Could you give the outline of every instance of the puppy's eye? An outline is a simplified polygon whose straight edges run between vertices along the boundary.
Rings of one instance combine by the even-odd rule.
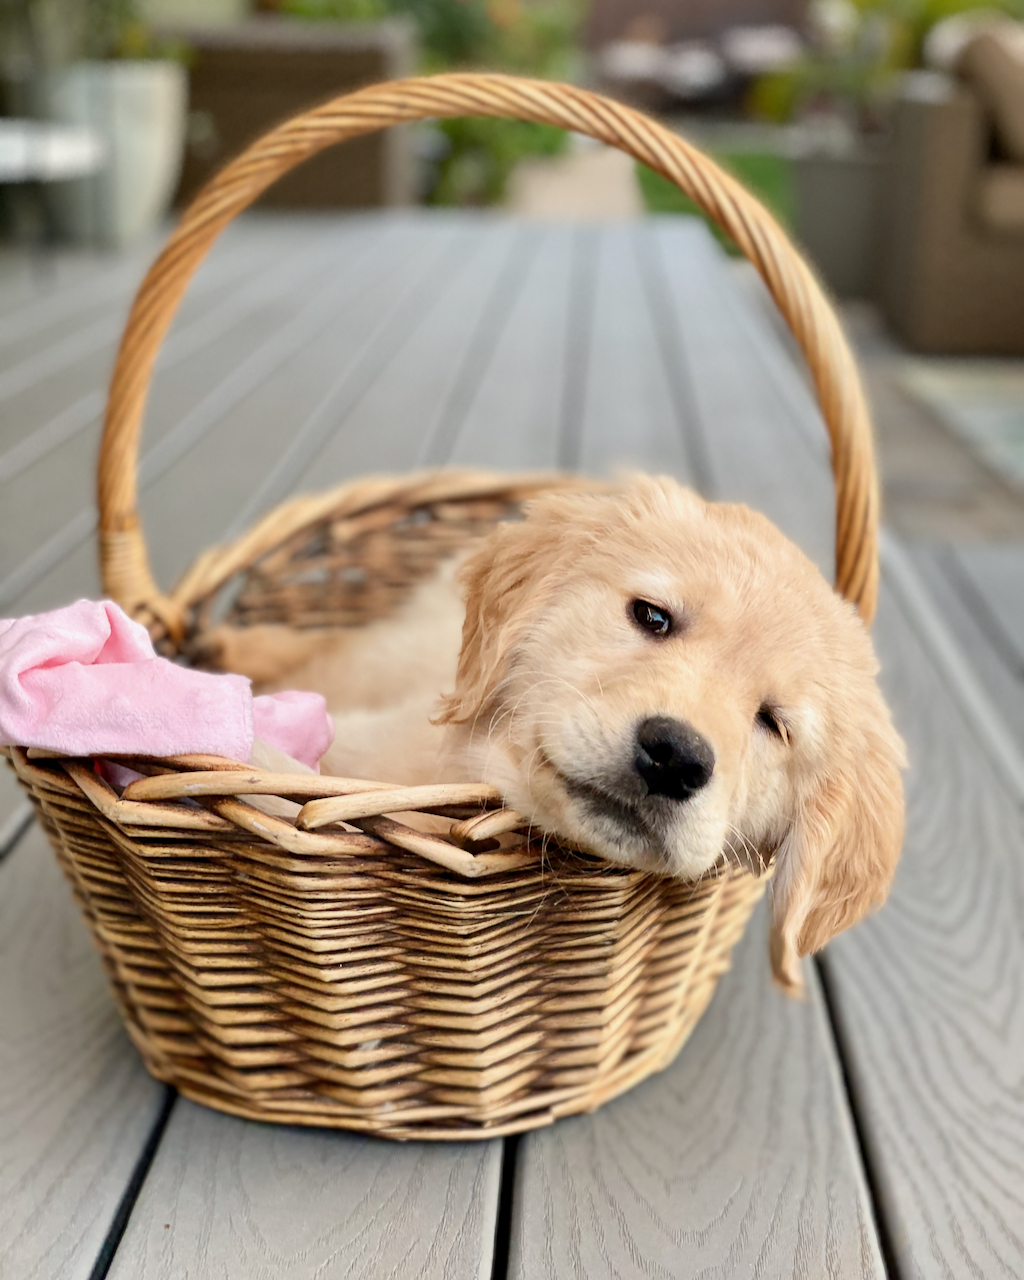
[[[632,604],[633,617],[641,628],[650,633],[657,636],[667,636],[673,630],[673,619],[669,612],[649,602],[641,600],[635,600]]]
[[[773,708],[764,702],[757,711],[756,720],[759,725],[784,742],[788,742],[789,736],[786,727]]]

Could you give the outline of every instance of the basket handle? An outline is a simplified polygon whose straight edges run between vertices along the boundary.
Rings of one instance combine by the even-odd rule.
[[[829,433],[836,490],[836,586],[869,625],[875,612],[878,578],[877,538],[879,503],[870,419],[855,362],[831,306],[808,266],[761,204],[708,157],[648,117],[624,105],[574,86],[491,74],[466,73],[386,82],[340,97],[298,115],[265,134],[215,176],[192,202],[138,290],[122,339],[112,377],[98,468],[99,533],[102,581],[105,592],[135,616],[148,614],[179,637],[183,626],[180,607],[161,594],[152,577],[137,508],[137,471],[142,419],[156,355],[191,278],[221,230],[284,173],[329,145],[400,123],[465,115],[504,117],[559,126],[617,147],[671,180],[729,235],[760,273],[806,357]]]

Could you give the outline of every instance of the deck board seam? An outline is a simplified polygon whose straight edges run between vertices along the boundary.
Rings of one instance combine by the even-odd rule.
[[[24,357],[0,372],[0,400],[9,399],[102,349],[105,345],[118,338],[124,326],[125,299],[120,306],[114,306],[109,311],[32,354]],[[255,255],[249,246],[242,249],[234,249],[226,260],[216,261],[213,271],[200,278],[199,296],[233,285]]]
[[[730,313],[749,341],[759,367],[771,387],[777,404],[793,428],[793,436],[800,441],[814,461],[831,467],[831,442],[820,410],[807,360],[762,280],[753,267],[756,279],[748,282],[731,273],[731,287],[723,292]],[[766,344],[777,343],[778,353],[786,357],[785,363],[770,359]],[[739,302],[743,293],[757,305],[757,313],[751,313]],[[817,426],[812,425],[806,414],[809,408],[818,418]],[[787,387],[788,377],[781,377],[783,370],[796,377],[793,385]],[[797,402],[807,396],[803,407]]]
[[[93,291],[97,284],[90,280],[87,287],[80,289],[81,296],[71,301],[64,295],[78,293],[74,286],[68,286],[39,301],[34,315],[25,315],[23,311],[33,304],[27,304],[14,315],[0,315],[0,349],[33,336],[44,335],[47,328],[62,321],[67,321],[81,312],[98,311],[121,300],[136,272],[135,263],[123,263],[117,272],[102,275],[99,282],[100,296],[96,297]]]
[[[653,234],[634,235],[635,254],[643,292],[650,310],[656,343],[687,464],[687,470],[695,486],[706,498],[714,499],[719,491],[707,442],[707,436],[688,363],[687,346],[674,302],[665,284],[661,241]]]
[[[94,257],[90,269],[69,280],[49,282],[41,289],[37,282],[32,288],[30,296],[0,309],[0,348],[44,332],[49,327],[71,319],[83,312],[96,311],[125,297],[127,291],[133,291],[161,246],[161,236],[114,262],[108,256]],[[252,243],[250,228],[241,229],[236,225],[220,240],[224,247],[219,256],[222,262],[248,249]],[[44,262],[41,275],[52,275],[51,263]],[[0,291],[7,282],[0,279]]]
[[[239,403],[252,393],[300,350],[304,341],[315,334],[321,325],[351,300],[347,297],[340,300],[332,295],[339,283],[336,276],[307,302],[284,328],[278,331],[235,367],[139,461],[139,488],[144,491],[185,456]],[[47,573],[55,567],[95,530],[97,519],[95,506],[81,511],[0,581],[0,609],[6,608]],[[342,282],[357,268],[353,267],[341,273]]]
[[[455,376],[450,391],[432,430],[427,435],[421,448],[419,462],[426,467],[447,465],[460,437],[473,403],[484,381],[512,313],[541,247],[541,237],[523,228],[514,238],[505,261],[498,273],[491,291]]]
[[[848,1033],[843,1026],[838,996],[832,981],[827,952],[822,952],[812,958],[819,980],[822,1007],[826,1024],[832,1038],[841,1080],[843,1096],[853,1129],[856,1149],[860,1159],[862,1175],[867,1194],[873,1227],[881,1256],[884,1274],[887,1280],[896,1280],[903,1275],[898,1264],[892,1229],[885,1207],[886,1197],[882,1194],[879,1162],[873,1149],[864,1122],[865,1104],[856,1083],[854,1061],[850,1048]]]
[[[19,805],[0,827],[0,864],[12,852],[29,829],[33,821],[34,813],[30,803],[26,801]]]
[[[559,468],[567,470],[579,469],[582,452],[587,406],[588,375],[590,368],[596,317],[597,268],[603,237],[598,227],[576,228],[573,236],[565,321],[565,356],[563,364],[562,391],[559,420],[560,424],[557,458]]]
[[[436,297],[438,278],[444,276],[454,258],[465,258],[465,245],[459,234],[454,234],[422,270],[414,274],[410,284],[391,306],[368,337],[356,356],[320,399],[264,481],[230,524],[224,537],[230,539],[241,535],[252,522],[293,490],[303,474],[332,439],[344,432],[347,421],[367,393],[427,316]],[[377,281],[370,281],[367,288],[375,287]]]
[[[215,300],[208,310],[170,334],[160,355],[159,370],[165,373],[201,350],[204,344],[228,334],[236,324],[246,319],[254,306],[272,305],[284,298],[295,285],[294,272],[297,262],[312,255],[308,243],[301,250],[287,256],[287,261],[267,277],[260,278],[239,291],[233,290],[218,304]],[[98,388],[85,394],[0,455],[0,485],[6,484],[101,418],[105,399],[105,389]],[[320,237],[321,243],[327,240],[326,234]]]
[[[498,1200],[490,1280],[508,1280],[510,1270],[512,1227],[515,1210],[515,1198],[518,1157],[522,1135],[517,1134],[504,1138],[503,1144],[499,1179]]]
[[[133,1170],[127,1186],[114,1214],[109,1228],[87,1280],[105,1280],[113,1263],[119,1245],[123,1237],[134,1207],[150,1169],[155,1159],[178,1097],[176,1090],[165,1085],[164,1100]]]
[[[94,506],[82,511],[21,562],[7,577],[0,581],[0,609],[6,609],[41,578],[55,567],[95,530],[97,522],[97,513]]]
[[[332,275],[282,328],[276,331],[237,365],[139,461],[139,489],[149,485],[184,457],[239,404],[302,350],[305,342],[315,337],[336,313],[351,303],[351,296],[338,297],[335,290],[351,282],[366,262],[365,257],[354,263],[347,263],[339,275]],[[386,234],[380,238],[379,245],[385,245],[389,238]]]

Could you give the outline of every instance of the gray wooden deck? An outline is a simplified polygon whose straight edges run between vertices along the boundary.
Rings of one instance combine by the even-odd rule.
[[[885,686],[911,751],[907,845],[889,906],[808,965],[808,999],[790,1002],[769,983],[763,911],[756,916],[707,1014],[673,1067],[600,1111],[506,1143],[399,1145],[343,1133],[261,1126],[222,1116],[176,1098],[146,1075],[119,1024],[97,960],[40,831],[29,824],[10,777],[0,773],[0,1273],[12,1279],[246,1276],[553,1280],[658,1277],[1012,1277],[1024,1275],[1024,671],[1022,553],[906,548],[888,541],[877,635]],[[192,288],[162,356],[143,445],[143,513],[158,578],[170,583],[209,542],[238,531],[284,495],[371,471],[446,463],[666,470],[717,497],[743,499],[767,512],[827,570],[831,557],[832,503],[824,432],[807,388],[766,313],[737,282],[701,226],[683,219],[604,227],[546,226],[473,216],[412,214],[390,217],[251,217],[228,231]],[[0,255],[0,615],[38,611],[99,590],[93,543],[93,472],[103,391],[115,339],[146,254],[113,261],[66,255],[35,276],[20,257]]]

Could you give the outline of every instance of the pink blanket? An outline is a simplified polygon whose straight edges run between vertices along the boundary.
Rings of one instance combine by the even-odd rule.
[[[253,698],[249,680],[241,675],[197,672],[156,656],[146,629],[130,619],[115,603],[82,600],[50,613],[0,621],[0,744],[48,748],[70,755],[143,755],[212,754],[248,762],[256,735],[316,770],[333,737],[333,726],[321,695],[294,691]]]

